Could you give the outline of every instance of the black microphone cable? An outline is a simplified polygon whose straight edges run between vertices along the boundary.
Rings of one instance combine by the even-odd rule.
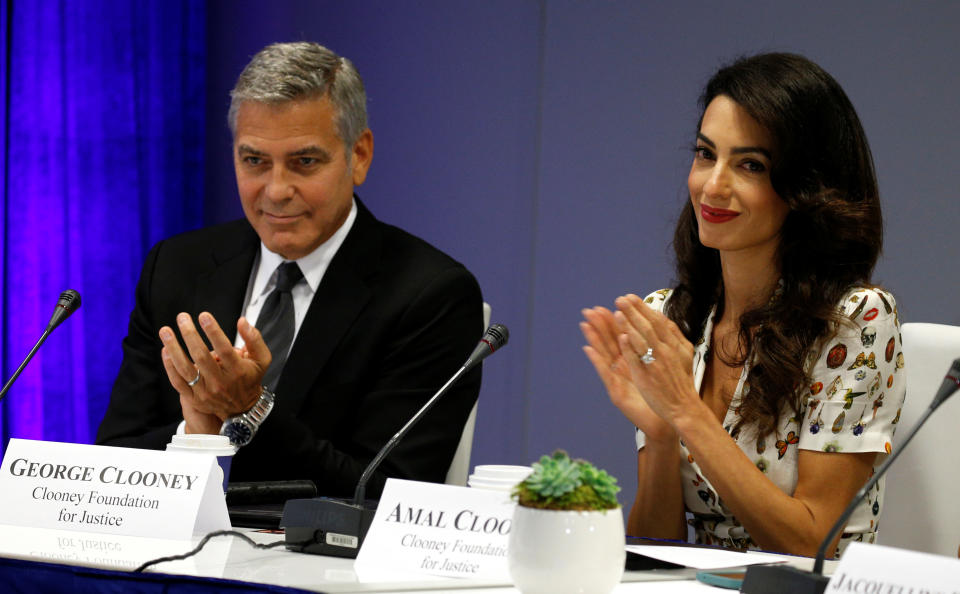
[[[258,543],[244,533],[234,530],[218,530],[206,534],[194,549],[182,554],[166,556],[153,559],[145,562],[132,571],[135,573],[141,573],[146,569],[152,566],[165,562],[183,560],[198,554],[212,539],[221,536],[236,536],[248,544],[257,549],[270,549],[285,546],[305,546],[312,543],[313,539],[299,543],[287,543],[284,539],[268,544],[264,544]]]

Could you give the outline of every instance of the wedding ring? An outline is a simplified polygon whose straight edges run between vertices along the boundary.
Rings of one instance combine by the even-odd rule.
[[[653,355],[653,348],[651,347],[647,349],[646,353],[640,356],[640,361],[646,365],[653,363],[656,359]]]
[[[200,380],[200,374],[199,369],[195,378],[187,383],[188,386],[191,387],[195,386]]]

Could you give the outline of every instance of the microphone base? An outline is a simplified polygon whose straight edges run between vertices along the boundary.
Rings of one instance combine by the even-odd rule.
[[[822,594],[825,590],[830,577],[784,565],[755,565],[747,568],[740,592],[747,594],[765,594],[775,592],[779,594]]]
[[[230,482],[226,492],[226,500],[228,507],[238,505],[279,504],[292,499],[317,497],[318,491],[315,482],[308,480],[292,480],[284,481]]]
[[[285,505],[280,525],[285,531],[286,547],[291,550],[312,554],[349,558],[356,558],[360,548],[372,522],[376,511],[376,505],[356,505],[350,500],[322,498],[288,500]],[[302,545],[306,541],[311,541],[306,546]]]

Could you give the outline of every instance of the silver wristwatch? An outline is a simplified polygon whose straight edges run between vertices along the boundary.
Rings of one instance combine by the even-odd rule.
[[[275,395],[264,386],[258,399],[251,409],[239,415],[227,419],[223,424],[220,430],[220,434],[228,437],[234,446],[241,447],[250,443],[260,426],[270,413],[274,405]]]

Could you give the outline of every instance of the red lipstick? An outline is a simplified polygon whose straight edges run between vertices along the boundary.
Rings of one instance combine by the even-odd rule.
[[[724,223],[732,220],[741,214],[735,211],[706,206],[708,205],[701,204],[700,209],[702,219],[707,222],[714,223]]]

